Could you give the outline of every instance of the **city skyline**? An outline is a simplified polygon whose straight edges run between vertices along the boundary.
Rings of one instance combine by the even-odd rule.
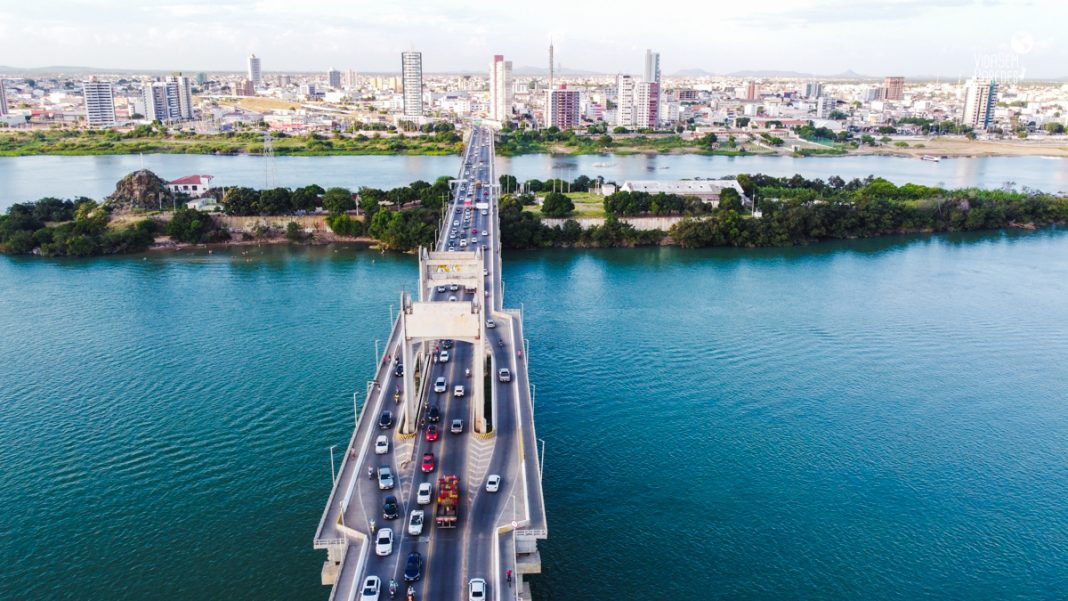
[[[655,47],[664,59],[660,69],[665,76],[696,69],[719,75],[741,71],[789,71],[826,76],[850,71],[876,78],[890,74],[916,77],[969,78],[993,70],[1030,80],[1068,77],[1068,51],[1056,28],[1068,9],[1052,0],[1035,0],[1024,8],[1004,1],[937,0],[923,3],[912,0],[877,0],[848,4],[768,2],[759,9],[731,6],[702,9],[719,24],[710,31],[701,15],[643,21],[639,29],[625,18],[626,10],[566,5],[570,20],[553,19],[554,10],[535,11],[519,19],[508,10],[456,0],[424,6],[417,2],[377,3],[313,0],[295,5],[274,0],[147,2],[132,9],[119,0],[59,0],[46,6],[27,5],[15,12],[0,8],[0,52],[4,65],[18,70],[62,65],[121,70],[240,71],[252,52],[263,59],[264,71],[323,71],[334,66],[366,72],[396,72],[396,54],[417,45],[424,55],[424,73],[484,72],[487,59],[496,53],[509,56],[518,74],[530,68],[545,70],[546,50],[552,38],[557,63],[566,69],[606,74],[641,73],[643,50]],[[895,39],[884,39],[888,25],[894,27]],[[564,3],[548,0],[547,8]]]

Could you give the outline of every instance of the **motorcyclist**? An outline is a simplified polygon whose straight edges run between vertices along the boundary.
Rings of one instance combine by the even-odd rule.
[[[470,378],[471,372],[470,368],[466,368],[468,369],[465,369],[465,376]]]
[[[372,465],[368,464],[367,470],[369,479],[373,480],[374,476],[374,470]]]
[[[513,570],[510,569],[506,570],[506,576],[507,582],[510,586],[511,585],[512,579],[512,571]]]
[[[397,590],[397,586],[398,588],[397,582],[392,578],[389,583],[389,593],[391,598],[395,597]]]

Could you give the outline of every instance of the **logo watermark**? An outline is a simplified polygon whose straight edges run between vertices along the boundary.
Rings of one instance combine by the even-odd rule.
[[[1033,37],[1025,32],[1018,32],[1012,36],[1009,45],[1011,51],[991,53],[976,53],[974,57],[974,63],[973,78],[984,80],[992,80],[1002,83],[1015,84],[1020,82],[1026,76],[1026,68],[1022,63],[1021,58],[1031,52],[1035,44]]]

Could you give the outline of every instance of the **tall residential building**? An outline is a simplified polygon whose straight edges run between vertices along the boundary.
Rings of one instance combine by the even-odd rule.
[[[489,80],[490,86],[489,119],[497,121],[506,121],[510,118],[512,103],[512,79],[511,75],[512,67],[511,61],[505,61],[503,55],[494,55],[490,68]]]
[[[804,88],[803,97],[807,99],[813,99],[822,96],[823,86],[821,82],[815,81],[806,83]]]
[[[327,71],[327,82],[329,87],[335,89],[341,89],[341,71],[332,68]]]
[[[745,94],[745,99],[752,101],[757,100],[759,96],[759,90],[756,81],[750,81],[746,83]]]
[[[657,105],[657,120],[659,121],[662,110],[662,88],[660,64],[660,53],[647,49],[645,55],[643,81],[656,84],[655,90],[656,96],[655,101]],[[657,122],[647,127],[656,127],[659,123]]]
[[[816,99],[815,116],[819,119],[829,119],[836,108],[836,101],[834,98],[826,96],[821,96]]]
[[[245,79],[240,82],[234,84],[234,89],[233,96],[255,96],[255,84],[249,79]]]
[[[0,79],[0,115],[5,115],[9,113],[9,109],[2,79]]]
[[[563,130],[577,128],[581,125],[580,94],[578,90],[568,90],[563,85],[558,89],[546,91],[546,106],[545,121],[547,126],[555,126]]]
[[[252,54],[248,59],[248,79],[253,82],[254,87],[260,87],[262,83],[261,59]]]
[[[639,128],[656,128],[659,122],[660,114],[660,104],[659,83],[643,81],[636,86],[635,94],[634,121],[635,126]]]
[[[158,120],[162,122],[171,122],[181,120],[181,114],[178,83],[174,81],[167,81],[163,82],[152,82],[144,88],[146,119],[151,121]]]
[[[635,124],[634,114],[635,96],[635,80],[629,75],[619,75],[617,78],[617,102],[616,125],[624,127],[633,127]]]
[[[354,89],[358,87],[358,75],[356,71],[349,69],[351,70],[346,70],[344,78],[343,83],[345,87]]]
[[[972,79],[966,85],[966,96],[964,108],[963,123],[978,129],[989,129],[994,123],[994,111],[996,104],[998,84],[996,80]]]
[[[904,77],[900,76],[891,76],[884,79],[884,90],[883,99],[891,101],[902,101],[904,98]]]
[[[550,39],[549,50],[549,89],[550,91],[554,89],[554,76],[555,72],[554,55],[554,47]]]
[[[107,127],[114,126],[116,122],[114,99],[114,91],[112,83],[99,81],[94,77],[82,82],[86,114],[86,120],[89,127]]]
[[[178,74],[178,75],[166,78],[168,82],[176,83],[178,87],[177,91],[178,95],[179,109],[180,119],[187,120],[193,119],[193,108],[191,90],[191,82],[188,77]]]
[[[423,116],[423,93],[421,52],[415,51],[402,52],[403,115],[407,116],[418,117]]]

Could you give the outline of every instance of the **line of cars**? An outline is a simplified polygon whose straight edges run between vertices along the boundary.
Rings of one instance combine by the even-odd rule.
[[[422,536],[427,516],[423,507],[432,504],[434,497],[434,483],[420,482],[416,492],[416,504],[420,507],[409,512],[407,522],[407,533],[412,536]],[[471,223],[474,218],[471,207],[465,207],[463,215],[463,232],[459,230],[459,219],[454,219],[447,250],[454,250],[457,239],[461,248],[474,244],[480,230]],[[407,556],[404,563],[403,578],[405,582],[412,583],[421,579],[425,566],[423,555],[414,549]],[[435,403],[426,408],[425,440],[429,443],[437,441],[440,435],[441,411]],[[393,528],[381,528],[374,539],[375,553],[381,557],[391,555],[394,549],[395,537]],[[361,593],[361,601],[378,601],[383,583],[378,576],[366,576]],[[468,601],[486,601],[488,590],[486,580],[482,578],[471,578],[468,583]],[[400,503],[393,494],[386,494],[383,504],[383,516],[387,521],[400,518]],[[378,488],[385,492],[395,489],[395,479],[389,465],[378,468]],[[433,451],[427,451],[421,456],[420,471],[425,474],[433,473],[438,466]],[[383,433],[375,438],[374,451],[376,455],[387,455],[390,450],[390,438]],[[442,342],[443,350],[435,356],[435,363],[449,363],[452,340]],[[392,430],[394,423],[393,412],[386,410],[380,416],[378,426],[384,430]],[[463,419],[457,418],[451,421],[449,428],[450,434],[459,435],[464,431]],[[500,486],[500,476],[492,475],[486,481],[486,491],[497,492]],[[439,394],[448,392],[448,384],[444,377],[439,377],[433,389]],[[463,398],[466,392],[465,387],[458,384],[452,389],[454,398]],[[403,365],[396,362],[394,374],[398,377],[403,375]],[[466,180],[472,158],[469,153],[464,175]],[[458,292],[458,285],[449,285],[449,292]],[[488,230],[483,229],[480,236],[488,238]],[[462,193],[457,195],[457,204],[465,197]],[[438,293],[445,293],[445,286],[438,286]],[[488,211],[483,209],[480,216],[488,216]],[[481,142],[478,148],[484,149],[487,143]],[[455,301],[457,296],[451,295],[448,300]],[[488,277],[488,269],[484,268],[483,275]],[[471,234],[469,243],[467,237],[468,229]],[[487,327],[494,327],[491,319]],[[481,190],[488,197],[488,190]],[[488,248],[482,244],[483,251]]]

